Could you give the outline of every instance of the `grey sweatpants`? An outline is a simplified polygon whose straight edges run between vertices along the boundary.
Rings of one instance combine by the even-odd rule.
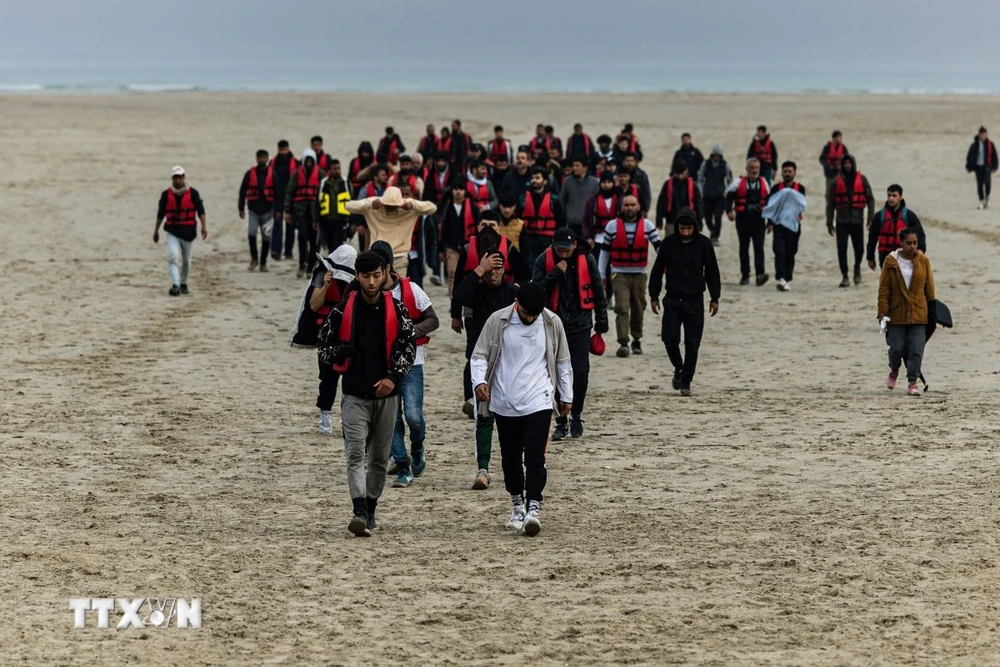
[[[379,498],[384,487],[399,404],[399,395],[391,396],[384,399],[362,399],[345,393],[342,398],[342,421],[349,491],[352,499],[363,498]]]
[[[916,383],[921,373],[922,360],[926,339],[926,325],[922,324],[908,325],[897,325],[889,324],[886,335],[886,339],[889,346],[888,356],[890,369],[897,372],[902,362],[906,364],[907,383]]]

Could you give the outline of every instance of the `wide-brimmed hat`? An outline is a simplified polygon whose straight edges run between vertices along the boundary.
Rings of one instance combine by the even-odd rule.
[[[401,191],[398,187],[393,186],[386,188],[386,189],[380,199],[382,204],[388,206],[402,206],[404,202]]]

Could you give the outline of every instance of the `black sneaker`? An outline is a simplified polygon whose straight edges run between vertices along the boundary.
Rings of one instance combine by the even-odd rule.
[[[742,277],[738,285],[745,286],[749,285],[749,277],[747,276],[743,276],[745,277]]]
[[[850,287],[850,282],[847,276],[845,275],[839,285],[840,288],[845,288]]]
[[[372,536],[368,525],[369,521],[368,517],[365,511],[361,510],[356,510],[354,515],[348,525],[348,530],[357,537],[367,537]]]
[[[378,525],[375,518],[377,499],[371,498],[366,498],[367,520],[367,527],[370,532],[378,529]]]
[[[188,284],[181,284],[180,287],[180,293],[183,295],[190,295],[191,293],[187,285]]]
[[[767,283],[769,279],[769,274],[764,273],[756,275],[756,286],[761,286]]]
[[[690,385],[686,384],[681,387],[680,391],[680,395],[686,397],[690,397],[692,394],[691,390]]]
[[[853,280],[854,284],[857,285],[861,284],[862,280],[862,274],[860,268],[856,267],[854,271]]]
[[[631,353],[634,355],[642,355],[642,350],[641,346],[640,341],[636,340],[631,343]]]
[[[174,285],[169,289],[168,294],[171,296],[178,296],[182,293],[179,287],[175,285]]]
[[[559,441],[563,440],[567,437],[568,433],[568,424],[564,422],[562,423],[557,423],[556,427],[554,431],[551,439],[554,441]]]
[[[579,415],[571,415],[570,424],[570,434],[572,438],[577,438],[582,437],[584,429],[582,420]]]
[[[681,369],[675,369],[672,380],[672,387],[675,391],[681,389]]]

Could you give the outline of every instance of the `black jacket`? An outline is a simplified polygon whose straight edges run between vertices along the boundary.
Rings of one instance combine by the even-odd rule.
[[[338,194],[343,193],[351,194],[346,180],[342,178],[338,180],[332,180],[329,178],[324,178],[321,182],[320,190],[318,199],[313,203],[314,209],[313,220],[331,221],[349,223],[351,216],[338,213]],[[328,198],[328,212],[322,216],[323,203],[326,198]]]
[[[290,152],[286,154],[277,154],[271,161],[274,171],[274,181],[276,200],[279,204],[283,202],[284,193],[289,181],[292,170],[291,167],[291,162],[294,158],[293,154]]]
[[[567,270],[565,274],[556,266],[551,272],[546,273],[546,253],[542,253],[536,260],[531,281],[543,283],[549,296],[558,286],[559,290],[558,307],[555,311],[562,321],[567,334],[595,331],[602,334],[609,330],[607,310],[607,302],[596,259],[579,245],[576,252],[567,262]],[[577,262],[586,261],[589,267],[594,298],[594,310],[585,310],[580,306]],[[562,261],[556,256],[556,263]]]
[[[484,283],[474,272],[469,272],[460,283],[456,283],[452,298],[451,313],[453,319],[461,319],[463,308],[470,309],[472,316],[466,323],[467,342],[472,346],[477,341],[487,320],[494,312],[512,305],[516,298],[518,286],[504,282],[496,287],[491,287]]]
[[[449,192],[438,206],[438,218],[439,241],[442,253],[445,249],[461,250],[465,243],[465,224],[464,215],[466,204],[471,212],[474,225],[478,223],[479,211],[468,196],[462,203],[462,215],[456,212],[453,200]]]
[[[666,297],[692,298],[702,295],[707,287],[711,302],[718,303],[720,298],[721,282],[719,269],[713,245],[710,239],[701,234],[695,234],[692,242],[684,243],[678,233],[665,238],[661,245],[649,277],[649,296],[654,301],[658,300],[665,275]]]
[[[702,227],[703,209],[703,204],[701,191],[697,186],[689,171],[688,179],[684,182],[670,178],[665,181],[661,189],[657,202],[655,222],[659,228],[664,221],[669,225],[673,224],[676,214],[685,207],[692,209],[697,217],[697,224],[699,231]],[[673,202],[667,202],[667,187],[671,180],[675,180],[673,187]],[[689,201],[689,190],[687,180],[695,185],[694,190],[694,201]]]
[[[866,259],[872,261],[876,260],[876,252],[878,248],[878,241],[888,205],[886,205],[875,215],[869,228],[866,252]],[[920,221],[915,212],[906,207],[905,199],[902,199],[900,205],[903,210],[904,221],[907,228],[911,228],[916,230],[918,235],[918,247],[921,251],[926,253],[926,238],[924,230]]]
[[[390,137],[384,136],[380,139],[378,148],[375,153],[376,161],[382,164],[388,163],[390,156],[390,149],[393,142],[395,142],[399,155],[406,153],[406,148],[398,134],[394,134]]]
[[[672,162],[681,159],[688,165],[688,176],[692,178],[696,178],[700,168],[705,158],[699,149],[692,145],[687,148],[681,147],[675,153]]]
[[[566,141],[566,146],[565,157],[571,159],[578,157],[585,160],[588,165],[590,158],[595,152],[595,147],[589,136],[582,134],[581,135],[571,134]]]
[[[274,208],[274,201],[268,201],[263,197],[253,201],[247,201],[246,197],[250,178],[250,174],[253,169],[257,169],[257,178],[258,188],[262,191],[265,186],[268,168],[269,167],[256,165],[248,169],[243,178],[238,197],[238,212],[243,213],[247,207],[255,214],[264,214],[272,212]]]
[[[385,302],[381,295],[374,305],[368,305],[360,294],[355,299],[353,333],[350,340],[340,340],[339,329],[348,302],[347,298],[332,309],[321,329],[318,337],[319,359],[324,365],[337,363],[350,358],[350,366],[342,376],[344,393],[361,399],[375,399],[375,385],[380,379],[389,378],[397,385],[391,396],[398,394],[400,381],[409,373],[416,356],[414,326],[402,304],[394,299],[389,299],[396,311],[398,333],[393,343],[389,363],[387,364],[385,344],[386,331],[384,310]]]
[[[862,184],[866,201],[867,217],[864,209],[858,209],[851,207],[837,209],[835,201],[836,184],[839,179],[843,177],[846,190],[849,198],[853,192],[855,177],[855,172],[858,168],[855,158],[849,154],[845,154],[842,163],[849,158],[853,165],[854,172],[846,173],[843,168],[843,164],[837,177],[831,180],[827,189],[827,205],[826,210],[827,226],[831,227],[834,223],[841,224],[863,224],[871,221],[875,214],[875,199],[869,182],[866,176],[861,175]]]
[[[519,174],[513,165],[509,170],[503,181],[498,194],[505,192],[512,192],[518,198],[522,197],[530,189],[531,171],[529,167],[523,175]]]
[[[515,284],[523,284],[531,281],[532,277],[532,271],[525,258],[515,246],[508,241],[508,259]],[[455,274],[455,283],[461,282],[464,278],[466,274],[465,267],[468,257],[468,250],[469,244],[465,243],[461,249]]]
[[[979,140],[978,135],[975,135],[967,153],[966,168],[969,172],[976,170],[978,158]],[[990,139],[987,139],[987,143],[985,159],[986,164],[992,172],[998,170],[998,158],[996,146]]]

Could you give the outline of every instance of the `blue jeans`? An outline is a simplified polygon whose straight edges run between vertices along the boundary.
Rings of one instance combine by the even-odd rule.
[[[177,286],[186,285],[190,268],[191,254],[193,241],[187,241],[175,236],[169,232],[166,232],[166,243],[168,255],[169,269],[171,284]]]
[[[404,439],[404,418],[410,430],[411,451],[423,450],[426,427],[423,411],[424,379],[423,365],[414,365],[409,373],[402,381],[399,386],[402,409],[397,414],[395,429],[392,443],[391,456],[397,463],[406,464],[407,454]]]

